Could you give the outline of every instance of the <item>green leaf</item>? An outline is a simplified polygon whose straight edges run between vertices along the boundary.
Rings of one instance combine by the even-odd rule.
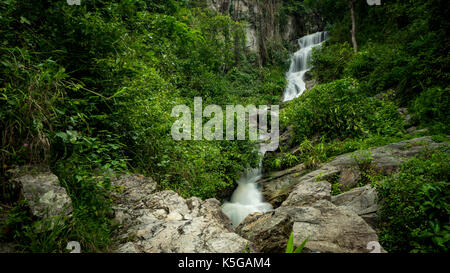
[[[293,231],[290,235],[287,245],[285,253],[293,253]]]
[[[301,253],[303,250],[305,246],[309,239],[309,237],[307,237],[302,244],[295,249],[294,253]]]

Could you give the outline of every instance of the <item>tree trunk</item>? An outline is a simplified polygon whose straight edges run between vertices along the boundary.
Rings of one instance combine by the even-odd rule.
[[[354,52],[357,53],[358,49],[358,47],[356,37],[356,24],[354,6],[354,0],[349,0],[349,6],[351,15],[352,27],[351,33],[352,37],[352,41],[354,49]]]

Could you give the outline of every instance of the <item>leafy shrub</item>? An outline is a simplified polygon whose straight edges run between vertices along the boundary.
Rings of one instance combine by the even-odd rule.
[[[450,245],[450,227],[448,221],[450,210],[450,196],[448,190],[450,186],[450,154],[447,147],[442,151],[428,152],[410,160],[402,166],[400,172],[388,178],[376,187],[381,201],[380,215],[381,227],[379,237],[383,247],[390,252],[448,252]]]
[[[313,52],[311,61],[312,67],[313,67],[311,71],[314,77],[322,83],[326,83],[343,78],[343,73],[347,63],[352,57],[354,53],[352,48],[348,43],[336,44],[331,44],[325,43],[322,47],[314,49]]]
[[[357,79],[360,84],[361,91],[362,91],[368,95],[375,95],[391,88],[395,88],[404,83],[410,74],[409,62],[403,51],[399,50],[398,45],[392,44],[382,44],[382,45],[370,43],[359,50],[349,61],[345,67],[343,75],[346,77],[351,77]]]
[[[450,123],[450,109],[449,111],[450,100],[449,96],[450,92],[450,87],[445,88],[435,87],[424,90],[412,104],[412,109],[415,114],[415,118],[422,124],[425,126],[428,125],[432,127],[431,129],[437,133],[441,133],[448,134],[450,128],[448,127]]]
[[[390,135],[399,133],[402,129],[402,122],[394,104],[390,102],[385,102],[372,98],[366,97],[360,93],[357,82],[352,79],[344,79],[325,84],[319,85],[310,91],[289,103],[287,108],[284,114],[281,118],[281,122],[285,127],[292,126],[294,131],[296,141],[300,142],[305,138],[322,137],[326,139],[357,137],[366,136],[369,134]]]

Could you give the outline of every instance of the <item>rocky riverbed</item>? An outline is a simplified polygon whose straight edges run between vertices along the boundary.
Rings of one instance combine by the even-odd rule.
[[[118,226],[116,233],[117,245],[114,252],[129,253],[220,253],[261,252],[283,252],[290,234],[294,234],[294,244],[298,245],[308,238],[305,251],[310,252],[342,253],[369,252],[368,245],[379,242],[376,232],[378,203],[376,190],[371,185],[357,186],[362,171],[353,152],[339,156],[314,170],[306,170],[302,164],[281,172],[267,173],[258,183],[262,184],[264,197],[275,207],[270,212],[250,214],[239,226],[233,228],[230,220],[222,211],[220,202],[215,199],[202,200],[195,197],[187,199],[183,198],[173,191],[157,191],[157,183],[150,178],[138,175],[122,175],[112,181],[114,187],[112,198],[114,202],[112,217]],[[14,179],[23,199],[27,200],[31,211],[35,217],[71,217],[71,201],[64,188],[60,185],[57,177],[48,170],[28,167],[18,171]],[[425,149],[434,149],[447,144],[433,142],[430,137],[423,137],[366,150],[371,156],[371,167],[386,176],[397,171],[404,160],[416,155]],[[331,180],[340,185],[345,192],[331,196]],[[2,245],[0,249],[3,253],[12,251],[10,245]]]

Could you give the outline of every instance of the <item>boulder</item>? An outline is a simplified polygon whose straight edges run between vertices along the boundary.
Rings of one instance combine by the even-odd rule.
[[[0,253],[15,253],[16,251],[13,244],[11,243],[5,242],[1,242],[0,240]]]
[[[376,232],[360,217],[354,212],[345,208],[336,206],[327,200],[320,200],[312,205],[312,208],[318,211],[318,217],[315,218],[315,221],[309,221],[306,214],[305,220],[297,219],[303,215],[298,215],[293,225],[294,241],[294,245],[300,245],[308,237],[308,241],[305,247],[305,251],[325,253],[366,253],[370,251],[366,248],[373,242],[378,243],[378,238]]]
[[[377,198],[377,194],[375,188],[370,185],[366,185],[366,186],[358,188],[353,189],[349,191],[338,195],[331,198],[332,203],[340,207],[345,208],[354,212],[363,218],[372,228],[376,229],[378,225],[377,224],[377,216],[376,214],[378,210]]]
[[[255,213],[250,215],[236,228],[236,232],[245,238],[254,243],[259,251],[266,253],[278,253],[283,252],[286,247],[287,240],[292,230],[293,221],[292,216],[294,213],[291,207],[281,207],[276,210],[264,213]],[[298,209],[302,210],[305,208],[300,208]]]
[[[378,242],[378,238],[376,232],[360,217],[354,212],[345,208],[336,206],[326,199],[322,199],[308,206],[282,206],[273,211],[262,213],[255,213],[247,217],[235,230],[242,236],[253,242],[260,251],[267,253],[280,252],[284,252],[289,237],[292,231],[294,235],[294,245],[300,245],[308,236],[309,240],[305,247],[305,252],[342,253],[368,253],[367,246],[369,242]]]
[[[257,182],[262,185],[262,192],[264,197],[267,202],[271,203],[273,207],[278,207],[286,200],[296,185],[304,183],[312,183],[329,179],[336,175],[339,175],[339,169],[333,166],[325,165],[319,169],[305,174],[304,164],[301,164],[292,168],[286,173],[278,172],[281,176],[268,175],[267,178]]]
[[[301,183],[297,185],[291,192],[287,199],[282,203],[282,206],[302,206],[310,204],[323,199],[331,201],[331,184],[326,181],[322,181],[318,182],[312,182]]]
[[[235,252],[239,253],[246,249],[255,250],[252,243],[233,232],[230,219],[222,212],[219,201],[215,199],[210,199],[203,201],[195,197],[186,200],[173,191],[154,192],[157,185],[150,179],[139,179],[142,181],[128,178],[113,182],[124,186],[123,190],[115,200],[116,221],[121,224],[119,239],[123,242],[117,247],[117,252],[124,253],[230,253]],[[146,188],[141,192],[137,191],[141,187]]]
[[[65,188],[61,187],[59,181],[58,177],[49,171],[38,168],[28,166],[16,170],[17,175],[12,180],[14,184],[18,186],[23,199],[26,200],[32,214],[37,217],[42,218],[51,218],[59,216],[70,216],[72,212],[72,205],[71,200],[67,193]]]
[[[339,181],[338,181],[340,185],[340,189],[343,190],[354,187],[356,186],[361,176],[361,172],[360,172],[359,168],[353,167],[344,167],[341,169],[340,176]]]

